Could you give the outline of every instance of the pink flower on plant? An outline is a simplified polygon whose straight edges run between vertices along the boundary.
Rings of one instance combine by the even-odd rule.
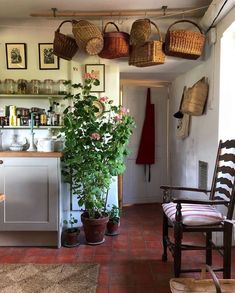
[[[118,121],[122,120],[122,116],[118,114],[119,115],[114,116],[114,121],[118,122]]]
[[[100,99],[100,102],[102,102],[104,103],[108,101],[108,97],[104,96],[105,97],[100,97],[99,101]]]
[[[89,78],[92,79],[97,79],[97,76],[93,73],[85,73],[84,76],[85,79]]]
[[[100,140],[100,134],[98,133],[93,133],[90,135],[91,139],[96,140]]]
[[[127,109],[127,108],[122,106],[121,108],[120,106],[120,110],[121,114],[124,114],[129,113],[129,109]]]

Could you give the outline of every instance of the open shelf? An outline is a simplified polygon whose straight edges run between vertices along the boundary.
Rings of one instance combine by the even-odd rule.
[[[17,129],[31,129],[30,126],[0,126],[0,130]],[[61,126],[38,126],[38,127],[36,126],[32,129],[35,130],[50,129],[59,129],[63,127]]]
[[[65,95],[61,95],[51,94],[52,95],[46,94],[40,94],[34,95],[36,94],[0,94],[0,98],[13,98],[11,99],[24,98],[22,99],[28,98],[33,99],[31,98],[42,99],[62,99],[66,96]]]

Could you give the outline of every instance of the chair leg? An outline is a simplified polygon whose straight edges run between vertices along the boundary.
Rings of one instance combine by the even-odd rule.
[[[163,229],[162,238],[163,248],[162,261],[167,261],[167,240],[166,240],[168,237],[168,221],[167,217],[163,211]]]
[[[179,277],[180,276],[181,266],[181,258],[182,250],[181,252],[182,236],[182,224],[178,222],[177,221],[174,225],[174,238],[175,242],[174,249],[174,271],[175,277]]]
[[[206,232],[206,264],[211,266],[212,264],[212,242],[211,244],[212,238],[212,232]]]
[[[226,279],[230,279],[231,277],[231,255],[232,237],[232,232],[233,224],[230,222],[225,221],[224,224],[224,231],[223,242],[224,248],[223,267],[224,270],[223,273],[223,278]]]

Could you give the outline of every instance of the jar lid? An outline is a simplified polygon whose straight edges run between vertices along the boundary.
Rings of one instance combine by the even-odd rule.
[[[51,79],[45,79],[44,82],[50,82],[48,81],[53,82],[53,80]]]
[[[34,79],[32,79],[31,82],[40,82],[40,80]]]
[[[5,79],[5,82],[14,82],[14,80],[12,79]]]

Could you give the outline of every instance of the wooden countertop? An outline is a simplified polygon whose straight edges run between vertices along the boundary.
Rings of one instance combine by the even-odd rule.
[[[44,157],[59,158],[63,156],[63,153],[61,152],[42,152],[32,151],[34,152],[28,151],[0,151],[0,157]]]

